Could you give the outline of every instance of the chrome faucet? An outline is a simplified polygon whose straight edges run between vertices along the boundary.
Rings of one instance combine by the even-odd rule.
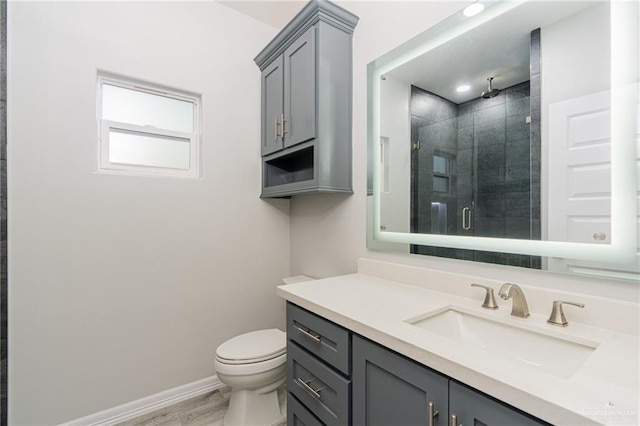
[[[511,315],[521,318],[526,318],[530,316],[527,302],[523,292],[521,288],[516,284],[510,283],[506,283],[502,285],[499,291],[499,296],[504,300],[513,299],[513,303],[512,308]]]

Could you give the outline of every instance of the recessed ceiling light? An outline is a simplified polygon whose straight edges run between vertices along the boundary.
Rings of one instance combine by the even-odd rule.
[[[468,85],[464,84],[466,85],[461,85],[456,88],[456,91],[459,92],[465,92],[471,89],[470,85]]]
[[[484,7],[485,6],[481,3],[477,2],[468,6],[463,10],[463,14],[468,17],[474,16],[483,11]]]

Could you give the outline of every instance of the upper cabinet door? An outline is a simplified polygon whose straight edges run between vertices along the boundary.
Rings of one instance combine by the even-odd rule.
[[[284,146],[288,147],[315,138],[316,126],[316,26],[310,28],[285,50],[284,57],[284,121]]]
[[[282,130],[283,108],[283,58],[279,57],[262,71],[262,112],[261,135],[262,142],[261,147],[261,153],[263,156],[277,151],[283,148]]]

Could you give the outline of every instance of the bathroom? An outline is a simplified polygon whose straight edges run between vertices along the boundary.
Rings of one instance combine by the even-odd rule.
[[[8,280],[1,284],[8,306],[8,328],[2,329],[3,357],[9,356],[2,403],[5,425],[45,425],[69,422],[193,383],[213,383],[215,348],[233,336],[263,328],[285,328],[285,301],[275,293],[283,278],[300,275],[325,278],[357,272],[359,258],[469,275],[480,281],[515,282],[528,289],[562,291],[592,299],[607,298],[637,309],[640,298],[637,282],[546,272],[539,270],[371,249],[367,242],[367,64],[472,3],[441,1],[407,2],[336,2],[360,18],[353,34],[352,194],[308,194],[285,199],[260,199],[260,72],[253,59],[306,3],[302,2],[268,3],[265,9],[255,2],[17,2],[1,2],[7,47],[6,164],[6,182],[8,229]],[[202,149],[200,179],[159,178],[96,173],[96,72],[101,70],[201,95]],[[578,321],[588,317],[588,308],[566,312]],[[547,306],[530,305],[533,311],[546,314]]]

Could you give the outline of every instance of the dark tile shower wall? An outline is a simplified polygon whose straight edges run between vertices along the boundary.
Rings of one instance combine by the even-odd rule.
[[[429,143],[421,144],[420,149],[412,149],[411,160],[412,164],[411,171],[411,232],[421,232],[432,229],[431,218],[431,202],[435,201],[431,189],[433,185],[433,157],[435,153],[455,156],[456,148],[456,137],[457,105],[445,99],[416,87],[412,87],[410,108],[411,114],[411,136],[413,142],[429,140]],[[446,224],[453,224],[454,220],[450,218]],[[443,194],[444,199],[452,196]],[[455,214],[455,209],[451,209],[450,213]]]
[[[530,155],[531,179],[531,238],[535,240],[541,240],[541,124],[541,45],[540,28],[531,32],[530,45],[530,93],[531,123],[530,127],[531,135],[531,151]],[[531,268],[541,269],[541,259],[538,255],[531,257]]]
[[[6,155],[7,149],[6,114],[7,94],[6,86],[7,66],[6,48],[7,44],[7,0],[0,0],[0,355],[0,425],[7,425],[7,287],[8,283],[7,266],[7,159]]]
[[[431,221],[431,201],[446,201],[448,205],[447,218],[447,234],[527,239],[540,239],[540,43],[539,30],[532,32],[530,56],[531,80],[502,90],[497,96],[488,99],[478,98],[458,105],[416,87],[412,87],[411,109],[412,115],[412,141],[421,141],[420,150],[412,150],[411,232],[433,232]],[[410,250],[414,253],[534,268],[541,268],[540,257],[422,246],[412,246]],[[450,193],[433,195],[433,153],[452,157],[453,165]],[[473,229],[462,230],[462,208],[473,207]]]
[[[530,165],[529,161],[530,151],[529,125],[526,118],[530,116],[529,101],[529,81],[502,90],[497,96],[488,99],[478,98],[459,105],[460,116],[458,132],[464,143],[460,145],[460,152],[466,154],[461,158],[465,159],[474,153],[475,165],[465,164],[458,166],[470,177],[466,181],[460,176],[458,190],[459,204],[468,205],[475,199],[473,226],[471,231],[463,231],[459,220],[458,234],[463,235],[470,233],[477,236],[530,239],[529,219],[530,215]],[[476,192],[472,198],[470,183],[471,181]]]

